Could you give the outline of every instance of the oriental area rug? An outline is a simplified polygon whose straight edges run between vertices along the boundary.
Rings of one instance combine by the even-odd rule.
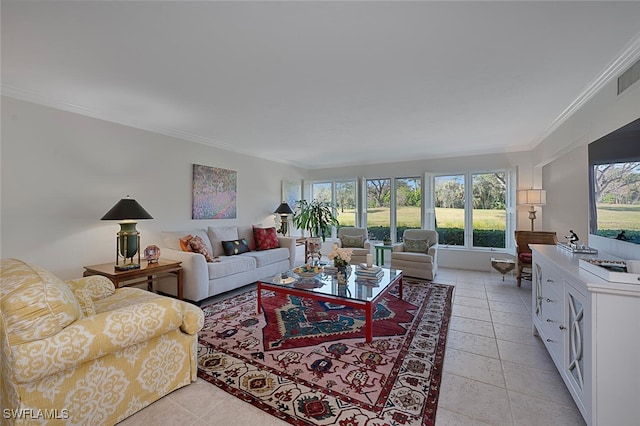
[[[255,290],[203,307],[206,324],[199,335],[198,361],[199,377],[260,409],[293,425],[377,426],[390,425],[426,426],[434,425],[445,350],[445,343],[451,312],[453,286],[432,283],[404,278],[403,299],[399,299],[397,286],[389,291],[377,304],[374,314],[374,339],[369,344],[365,342],[364,311],[336,304],[262,291],[262,314],[257,314],[257,299]]]

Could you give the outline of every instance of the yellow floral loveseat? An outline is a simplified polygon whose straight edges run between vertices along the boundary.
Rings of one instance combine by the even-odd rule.
[[[0,424],[17,425],[30,424],[113,425],[176,389],[197,380],[197,333],[202,328],[204,318],[202,310],[188,303],[135,288],[115,289],[111,281],[99,275],[63,282],[43,269],[15,259],[2,259],[0,267]]]

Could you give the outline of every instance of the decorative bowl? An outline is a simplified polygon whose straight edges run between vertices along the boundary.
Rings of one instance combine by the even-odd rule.
[[[294,269],[293,272],[303,278],[313,277],[318,274],[322,272],[323,270],[321,266],[304,265]]]

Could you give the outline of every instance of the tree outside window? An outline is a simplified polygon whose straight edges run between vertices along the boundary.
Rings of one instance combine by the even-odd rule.
[[[475,174],[472,176],[473,186],[473,208],[472,213],[473,247],[484,247],[505,248],[506,226],[506,174],[502,171],[497,173],[489,173]]]
[[[366,181],[367,195],[367,226],[371,240],[381,241],[385,239],[391,238],[390,231],[391,183],[391,179],[372,179]]]
[[[396,241],[401,241],[405,229],[420,229],[421,225],[422,201],[421,178],[397,178],[395,181],[395,197],[396,219]]]
[[[437,176],[434,180],[436,227],[439,237],[439,244],[455,246],[464,246],[465,242],[464,238],[465,224],[465,175],[451,175],[449,176]]]

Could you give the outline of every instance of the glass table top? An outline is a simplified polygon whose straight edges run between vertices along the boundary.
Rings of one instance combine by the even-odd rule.
[[[292,270],[287,271],[259,280],[262,283],[270,285],[322,294],[360,301],[372,301],[382,293],[386,291],[388,286],[392,283],[401,275],[403,271],[381,267],[382,275],[378,280],[364,279],[356,273],[358,266],[351,266],[351,270],[346,285],[339,284],[335,272],[326,272],[324,271],[312,276],[302,276],[296,273]]]

